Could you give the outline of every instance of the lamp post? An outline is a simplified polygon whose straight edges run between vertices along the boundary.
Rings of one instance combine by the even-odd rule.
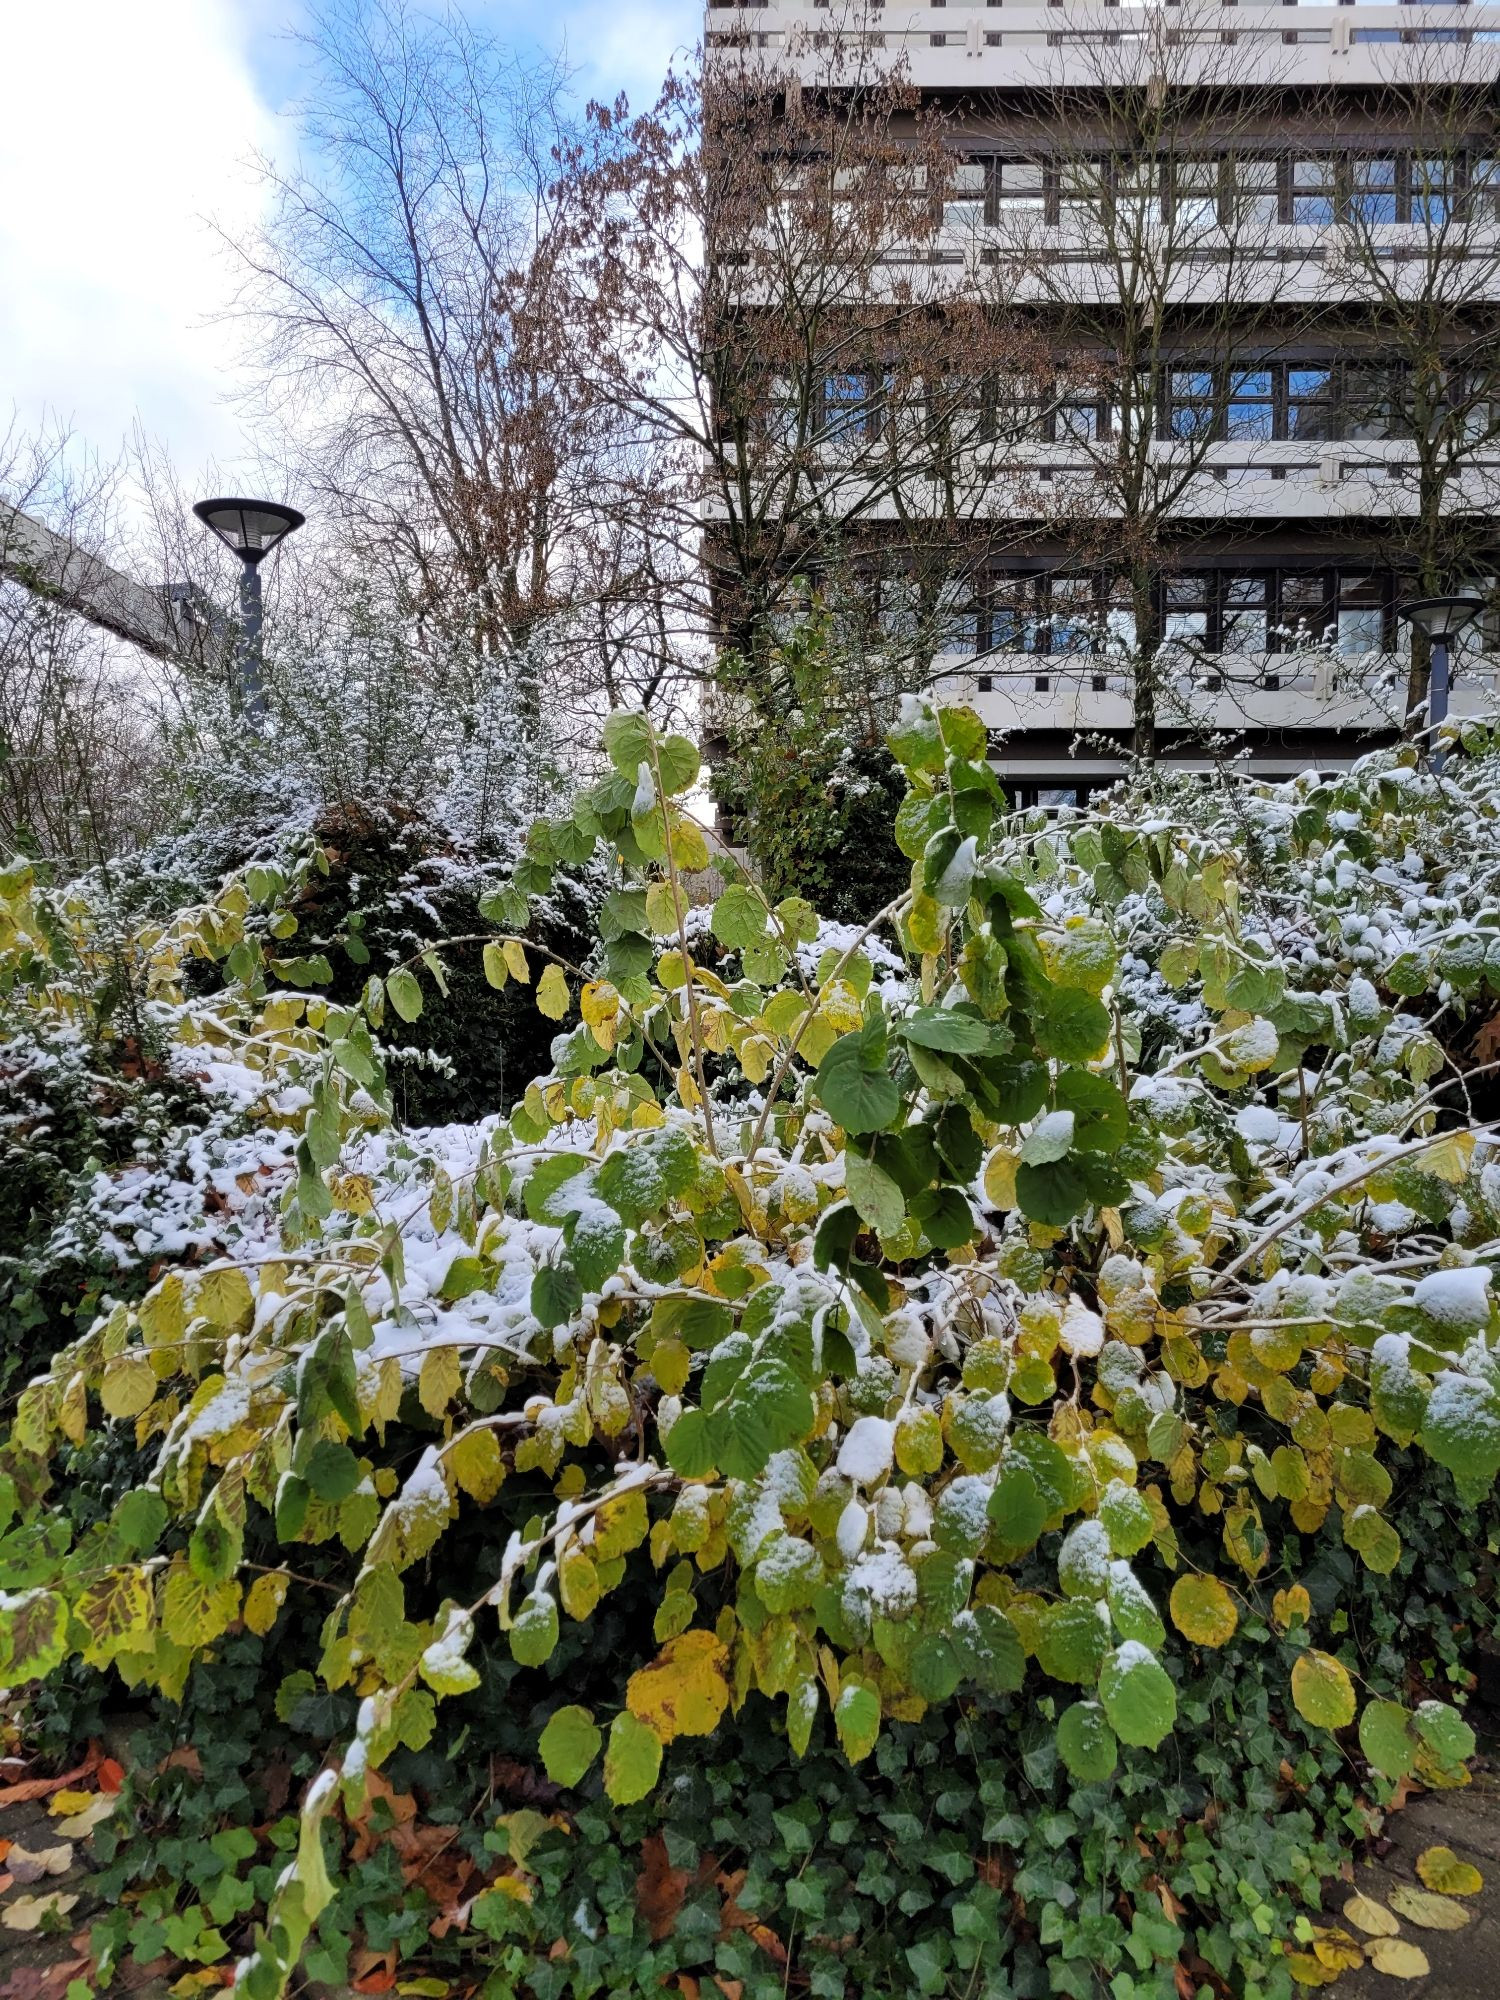
[[[195,504],[192,512],[240,559],[240,635],[237,666],[237,686],[252,727],[258,729],[265,716],[262,634],[262,595],[258,565],[287,537],[304,523],[305,518],[299,511],[273,502],[228,497],[203,500]]]
[[[1430,730],[1434,735],[1447,718],[1452,640],[1484,609],[1483,599],[1470,593],[1418,600],[1399,606],[1397,614],[1427,635],[1431,648],[1428,709]],[[1433,770],[1441,770],[1442,755],[1434,746],[1430,753]]]

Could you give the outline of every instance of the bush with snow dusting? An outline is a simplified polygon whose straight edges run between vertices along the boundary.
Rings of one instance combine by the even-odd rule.
[[[1040,1718],[1080,1787],[1168,1741],[1191,1662],[1236,1641],[1263,1654],[1287,1729],[1352,1730],[1373,1784],[1455,1781],[1474,1739],[1446,1701],[1362,1701],[1360,1648],[1302,1580],[1330,1549],[1381,1578],[1403,1557],[1387,1505],[1398,1447],[1444,1468],[1469,1503],[1487,1499],[1500,1466],[1500,1376],[1490,1262],[1500,1244],[1500,1175],[1462,1073],[1500,977],[1496,760],[1482,740],[1439,779],[1396,751],[1335,780],[1131,805],[1048,828],[1007,818],[976,716],[908,702],[890,742],[909,786],[896,823],[912,880],[871,925],[807,963],[815,911],[732,880],[710,916],[734,975],[707,968],[681,884],[708,856],[681,799],[698,777],[693,746],[622,713],[605,730],[611,773],[533,833],[511,886],[487,898],[486,976],[528,986],[557,1029],[551,1065],[502,1121],[403,1133],[391,1120],[382,1037],[445,1000],[444,951],[427,947],[341,1005],[289,980],[272,944],[284,883],[246,879],[131,942],[142,990],[189,1064],[217,1073],[290,1158],[223,1191],[216,1258],[175,1260],[141,1302],[112,1308],[21,1394],[3,1463],[20,1536],[45,1508],[60,1456],[103,1425],[128,1431],[146,1469],[138,1486],[0,1603],[8,1679],[46,1674],[72,1658],[171,1693],[236,1624],[271,1634],[326,1556],[321,1678],[359,1697],[357,1726],[305,1797],[303,1839],[241,1980],[258,1997],[285,1982],[329,1896],[322,1823],[361,1804],[373,1770],[479,1685],[474,1655],[496,1631],[535,1680],[539,1758],[554,1785],[627,1803],[652,1792],[666,1744],[708,1734],[757,1691],[800,1756],[825,1731],[857,1763],[893,1722],[1008,1702]],[[16,868],[1,881],[6,1008],[25,1020],[69,1018],[91,949],[88,913]],[[654,1595],[654,1627],[603,1713],[546,1679],[564,1621],[581,1626],[627,1581]],[[593,958],[569,967],[527,949],[527,911],[559,871],[600,857],[612,873]],[[434,1601],[425,1560],[457,1519],[508,1525],[467,1596]],[[481,1929],[527,1893],[524,1858],[474,1905]],[[877,931],[901,952],[905,978],[872,977]],[[196,957],[222,970],[208,998],[187,977]]]

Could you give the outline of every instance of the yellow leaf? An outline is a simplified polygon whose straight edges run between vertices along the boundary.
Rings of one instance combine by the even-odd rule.
[[[1217,1648],[1227,1644],[1237,1628],[1238,1614],[1233,1598],[1221,1580],[1215,1576],[1187,1574],[1179,1578],[1171,1590],[1169,1606],[1173,1622],[1186,1638],[1195,1645]]]
[[[1369,1936],[1376,1938],[1392,1937],[1399,1933],[1399,1924],[1392,1912],[1379,1902],[1356,1891],[1344,1904],[1342,1913],[1347,1923]]]
[[[1424,1952],[1416,1945],[1396,1937],[1382,1936],[1373,1940],[1367,1949],[1369,1963],[1378,1971],[1387,1976],[1402,1979],[1414,1979],[1426,1977],[1431,1972],[1430,1964]]]
[[[1356,1968],[1363,1963],[1364,1953],[1362,1948],[1350,1934],[1339,1929],[1319,1930],[1315,1935],[1313,1946],[1315,1955],[1322,1964],[1335,1973]]]
[[[1285,1631],[1299,1618],[1305,1623],[1310,1623],[1312,1609],[1310,1595],[1301,1583],[1277,1591],[1273,1596],[1272,1609],[1273,1621],[1280,1630]]]
[[[271,1630],[286,1596],[290,1579],[285,1571],[276,1571],[258,1576],[248,1591],[241,1614],[243,1621],[251,1632],[262,1636]]]
[[[985,1167],[983,1185],[987,1201],[996,1209],[1011,1211],[1017,1206],[1016,1179],[1019,1155],[1001,1146],[991,1155]]]
[[[80,1813],[91,1807],[99,1795],[92,1792],[74,1789],[64,1789],[54,1794],[48,1805],[48,1814],[61,1817]]]
[[[502,953],[505,965],[512,977],[522,984],[529,984],[531,979],[530,967],[524,948],[519,940],[514,938],[508,938],[502,941]]]
[[[1299,1656],[1292,1669],[1291,1688],[1294,1704],[1304,1719],[1316,1727],[1334,1729],[1345,1727],[1353,1720],[1356,1706],[1355,1692],[1347,1672],[1340,1662],[1327,1653],[1311,1649]]]
[[[1315,1987],[1332,1983],[1337,1975],[1324,1965],[1312,1953],[1287,1953],[1284,1962],[1293,1979],[1302,1986]]]
[[[580,997],[580,1012],[593,1037],[607,1053],[613,1050],[616,1034],[616,1022],[620,1007],[620,995],[608,980],[585,982]]]
[[[328,1183],[334,1206],[342,1212],[357,1215],[369,1214],[373,1207],[373,1188],[371,1179],[366,1174],[333,1174]]]
[[[550,1019],[561,1020],[566,1016],[570,1002],[570,994],[566,979],[560,967],[550,963],[545,969],[537,986],[536,997],[539,1010]]]
[[[716,1728],[728,1705],[729,1689],[724,1669],[728,1658],[726,1645],[712,1632],[692,1629],[671,1640],[652,1663],[632,1675],[627,1687],[627,1705],[632,1715],[650,1726],[664,1744],[681,1735],[708,1735]]]
[[[64,1916],[80,1901],[78,1895],[54,1892],[46,1895],[20,1897],[4,1905],[0,1910],[0,1923],[12,1930],[27,1932],[36,1931],[47,1915]]]
[[[508,980],[509,974],[503,949],[497,941],[493,940],[485,943],[482,954],[483,970],[488,984],[495,989],[503,989]]]
[[[1416,1868],[1419,1878],[1428,1889],[1446,1896],[1469,1896],[1477,1894],[1483,1886],[1483,1879],[1477,1868],[1463,1861],[1448,1846],[1433,1846],[1417,1857]]]
[[[495,1496],[504,1481],[506,1470],[498,1441],[493,1431],[487,1428],[474,1427],[460,1433],[444,1454],[461,1489],[481,1504],[485,1504]]]
[[[253,1297],[245,1273],[235,1267],[220,1267],[203,1272],[197,1282],[192,1301],[194,1311],[204,1316],[216,1327],[229,1331],[243,1331],[248,1329],[253,1313]]]
[[[1389,1903],[1397,1913],[1423,1928],[1442,1930],[1457,1930],[1465,1927],[1471,1921],[1471,1913],[1459,1903],[1410,1884],[1399,1883],[1389,1891]]]
[[[462,1377],[461,1363],[457,1350],[449,1345],[430,1348],[423,1357],[418,1378],[418,1395],[423,1408],[432,1417],[441,1418],[460,1389]]]

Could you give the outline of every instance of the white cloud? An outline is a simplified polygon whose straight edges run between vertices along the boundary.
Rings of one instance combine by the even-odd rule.
[[[234,228],[253,220],[258,196],[243,166],[251,149],[274,144],[275,120],[257,94],[248,57],[248,35],[265,31],[265,15],[233,0],[52,0],[52,5],[7,7],[0,84],[0,417],[13,400],[28,425],[50,409],[105,455],[113,455],[137,418],[188,469],[213,456],[228,467],[242,450],[239,426],[222,398],[233,377],[235,338],[207,320],[230,296],[230,273],[203,218],[210,213]]]
[[[636,110],[650,109],[670,61],[678,51],[694,47],[702,32],[703,10],[700,0],[574,0],[556,17],[566,41],[569,61],[579,69],[582,91],[608,101],[624,89]]]

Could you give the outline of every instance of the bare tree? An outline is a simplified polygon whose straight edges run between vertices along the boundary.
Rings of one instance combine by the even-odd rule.
[[[397,0],[332,0],[300,36],[312,74],[304,124],[314,164],[285,171],[260,162],[273,204],[260,238],[235,246],[246,276],[237,307],[250,357],[260,363],[254,396],[261,415],[279,420],[278,450],[304,492],[370,574],[385,573],[389,595],[421,620],[466,622],[480,648],[510,656],[520,677],[532,672],[534,631],[573,600],[572,551],[582,520],[593,413],[580,396],[559,301],[556,261],[569,187],[554,159],[564,134],[566,75],[559,62],[528,63],[487,39],[456,13],[428,18]]]
[[[0,570],[14,573],[0,584],[0,854],[23,854],[70,871],[108,861],[154,826],[160,748],[155,681],[129,647],[79,616],[69,601],[38,578],[23,582],[27,567],[8,546],[27,521],[36,521],[86,559],[113,554],[119,539],[115,514],[122,469],[83,455],[63,429],[26,434],[14,419],[0,437]]]
[[[1492,591],[1500,552],[1496,515],[1500,500],[1500,91],[1493,65],[1456,35],[1449,41],[1410,37],[1381,49],[1388,80],[1364,108],[1361,125],[1340,128],[1349,144],[1333,159],[1339,240],[1329,277],[1336,298],[1328,319],[1341,351],[1340,436],[1364,446],[1368,476],[1382,481],[1380,551],[1414,596],[1434,596],[1487,578]],[[1425,636],[1414,632],[1406,695],[1408,727],[1424,724],[1429,658]]]
[[[1228,506],[1211,482],[1227,478],[1225,443],[1243,442],[1252,461],[1269,404],[1261,383],[1275,355],[1294,344],[1318,310],[1305,267],[1280,253],[1280,192],[1292,138],[1276,72],[1261,52],[1220,33],[1221,9],[1143,8],[1122,16],[1120,33],[1052,37],[1065,53],[1036,58],[1036,90],[991,105],[990,141],[999,147],[990,198],[998,255],[990,271],[1003,297],[1028,301],[1045,321],[1055,373],[1031,434],[1053,447],[1053,491],[1067,502],[1070,520],[1038,523],[1067,549],[1066,569],[1108,576],[1103,603],[1070,574],[1046,602],[1037,602],[1034,579],[998,614],[1023,646],[1038,631],[1055,650],[1097,645],[1102,626],[1132,677],[1135,754],[1154,758],[1160,726],[1195,651],[1195,612],[1173,613],[1168,586],[1223,529]],[[1212,33],[1195,33],[1195,20],[1211,11]]]
[[[843,619],[911,681],[929,672],[958,572],[980,567],[995,537],[1012,532],[991,491],[997,478],[1021,476],[1003,448],[1013,433],[984,383],[1033,360],[1034,344],[1015,318],[975,296],[972,265],[954,221],[964,164],[897,68],[866,42],[833,33],[778,57],[716,45],[690,71],[673,73],[648,114],[594,105],[588,137],[568,157],[579,191],[570,264],[592,400],[619,413],[638,452],[604,492],[617,517],[650,521],[678,596],[669,621],[680,634],[707,631],[742,662],[738,685],[751,700],[776,700],[777,641],[789,613],[810,594],[837,604]]]

